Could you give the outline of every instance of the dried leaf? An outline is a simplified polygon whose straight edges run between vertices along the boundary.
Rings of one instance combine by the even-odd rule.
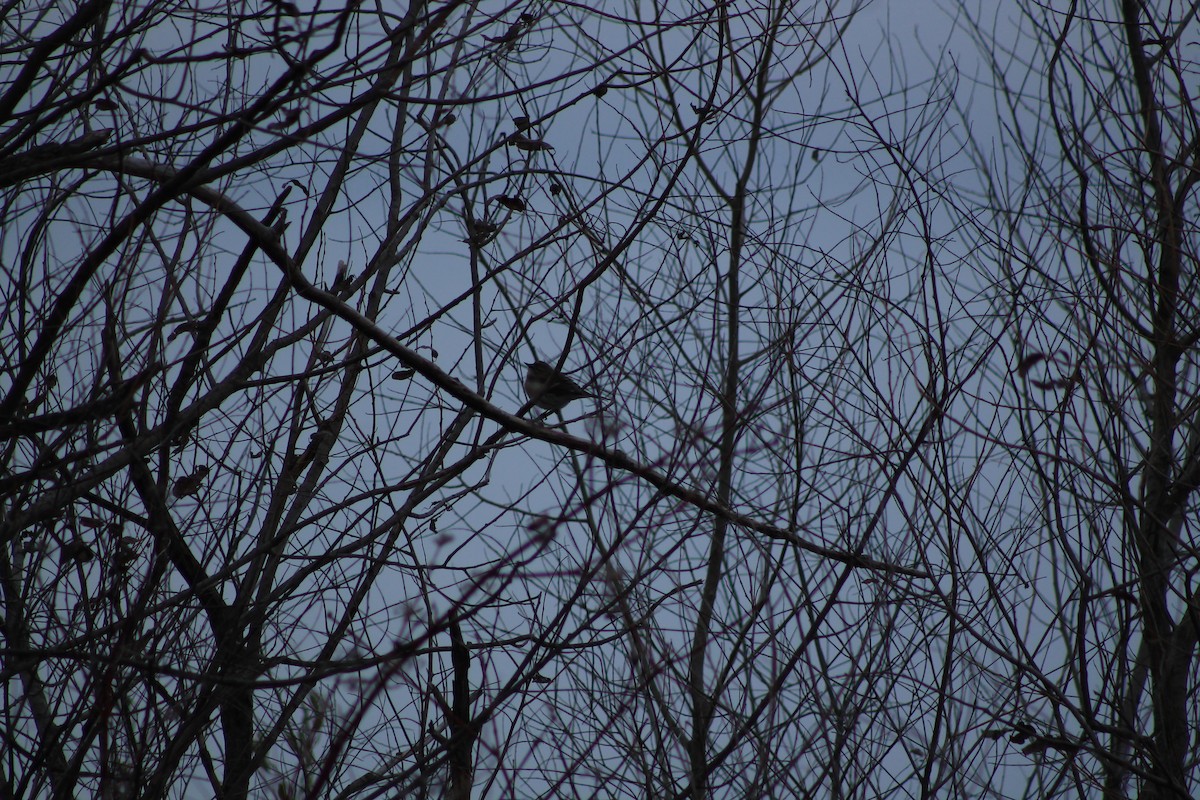
[[[293,3],[285,0],[267,0],[267,4],[273,6],[283,12],[291,16],[296,17],[300,15],[299,7]]]
[[[79,563],[85,563],[91,560],[95,557],[94,551],[85,543],[81,540],[76,539],[63,545],[61,552],[62,560],[73,560]]]
[[[1029,385],[1042,390],[1052,390],[1069,388],[1074,382],[1074,378],[1064,378],[1053,380],[1031,380]]]
[[[138,541],[132,537],[122,537],[118,543],[114,557],[114,563],[118,568],[122,568],[126,567],[138,557]]]
[[[1022,378],[1026,377],[1031,368],[1042,361],[1046,360],[1047,356],[1043,353],[1039,352],[1035,352],[1022,358],[1018,363],[1016,367],[1017,374]]]

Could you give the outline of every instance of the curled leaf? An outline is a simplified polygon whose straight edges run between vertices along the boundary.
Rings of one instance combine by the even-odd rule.
[[[1017,374],[1022,378],[1026,377],[1031,369],[1040,362],[1046,360],[1047,356],[1044,353],[1036,352],[1023,357],[1017,364],[1016,369]]]
[[[92,560],[95,556],[94,551],[85,543],[82,540],[76,539],[66,543],[62,546],[61,553],[62,560],[73,560],[79,563],[84,563]]]

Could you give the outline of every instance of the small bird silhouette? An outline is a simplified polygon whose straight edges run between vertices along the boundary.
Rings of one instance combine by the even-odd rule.
[[[588,391],[579,386],[575,381],[561,373],[545,362],[537,360],[526,364],[528,368],[524,382],[524,389],[530,400],[537,406],[554,411],[560,411],[571,401],[588,397],[597,397],[594,393]]]
[[[210,470],[208,466],[201,466],[194,471],[191,475],[186,475],[179,478],[173,484],[172,494],[177,498],[181,498],[195,494],[199,491],[205,478],[208,474]]]

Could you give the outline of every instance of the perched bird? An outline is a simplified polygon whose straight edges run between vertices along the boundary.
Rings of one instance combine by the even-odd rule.
[[[200,489],[206,476],[207,476],[210,470],[208,466],[200,466],[192,474],[183,476],[177,479],[173,484],[172,493],[176,498],[180,498],[196,494]]]
[[[539,360],[525,364],[528,368],[524,382],[524,389],[530,400],[537,406],[554,411],[559,411],[573,400],[589,397],[597,397],[594,393],[585,390],[570,378],[564,375],[545,362]]]

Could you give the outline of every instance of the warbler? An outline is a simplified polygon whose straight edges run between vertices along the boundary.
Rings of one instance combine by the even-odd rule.
[[[550,365],[540,360],[525,364],[528,368],[524,382],[524,389],[530,400],[537,406],[554,411],[561,411],[570,401],[597,395],[580,387],[575,381],[559,372]]]

